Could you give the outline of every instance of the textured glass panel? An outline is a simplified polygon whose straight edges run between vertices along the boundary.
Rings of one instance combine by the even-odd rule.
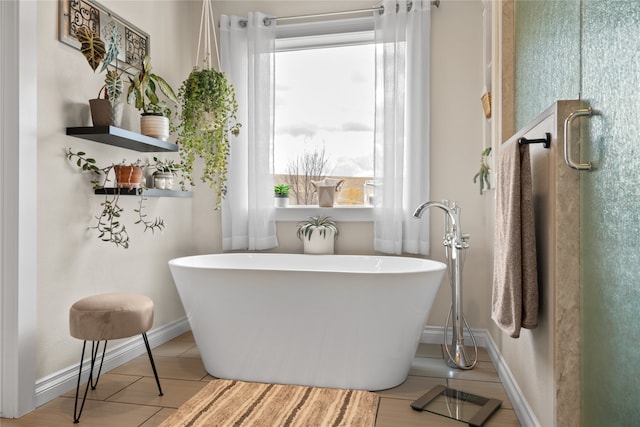
[[[640,341],[640,64],[640,1],[586,0],[584,4],[583,21],[583,94],[586,101],[600,113],[588,121],[590,141],[582,147],[583,158],[594,161],[597,170],[581,175],[582,280],[583,406],[583,426],[636,426],[640,421],[640,405],[638,398],[640,366],[637,348]]]
[[[558,99],[579,99],[580,86],[580,0],[517,1],[515,5],[516,21],[515,88],[515,121],[516,129],[520,129]]]
[[[575,99],[580,94],[598,112],[591,119],[582,119],[586,133],[581,145],[582,161],[591,160],[596,168],[591,172],[580,172],[581,181],[582,367],[582,426],[636,426],[640,419],[640,406],[637,395],[640,367],[637,348],[640,338],[640,57],[640,0],[549,0],[545,1],[516,1],[516,125],[519,129],[557,99]]]

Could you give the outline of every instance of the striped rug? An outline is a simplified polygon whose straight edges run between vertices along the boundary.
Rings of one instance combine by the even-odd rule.
[[[379,398],[377,394],[365,391],[257,383],[218,379],[212,381],[162,423],[161,427],[201,426],[268,427],[302,426],[309,427],[341,426],[356,427],[374,427]]]

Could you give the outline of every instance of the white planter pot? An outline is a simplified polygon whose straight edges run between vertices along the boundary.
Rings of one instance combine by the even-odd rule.
[[[334,254],[334,246],[335,242],[333,230],[328,230],[325,235],[321,235],[318,230],[314,230],[310,238],[311,239],[303,238],[303,248],[305,254]]]
[[[282,196],[284,197],[278,196],[274,196],[274,203],[275,207],[287,207],[289,203],[289,197],[287,196]]]
[[[172,190],[173,186],[174,178],[174,174],[169,172],[162,172],[158,173],[153,173],[153,182],[154,188],[158,189],[167,190]]]
[[[150,114],[146,115],[141,115],[141,133],[144,135],[159,139],[159,140],[166,141],[169,136],[169,119],[161,115],[153,115]]]

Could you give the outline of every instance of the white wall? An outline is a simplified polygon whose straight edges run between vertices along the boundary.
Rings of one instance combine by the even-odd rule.
[[[144,234],[133,225],[129,226],[132,242],[128,251],[99,241],[93,230],[88,230],[101,198],[92,194],[89,182],[64,157],[66,147],[83,150],[105,163],[152,156],[65,136],[65,127],[88,125],[87,99],[94,97],[103,80],[102,76],[94,76],[79,52],[57,40],[58,2],[41,0],[38,4],[38,206],[38,290],[37,377],[41,378],[77,363],[81,343],[68,335],[68,309],[76,299],[95,293],[125,290],[139,292],[150,296],[156,304],[155,328],[181,318],[184,314],[166,265],[167,259],[188,254],[220,251],[220,214],[211,210],[210,192],[198,191],[193,199],[148,199],[149,216],[162,216],[168,225],[163,234]],[[478,168],[482,143],[482,111],[479,99],[482,87],[482,7],[479,0],[442,2],[440,8],[433,10],[432,47],[432,199],[454,199],[462,205],[462,231],[471,233],[471,245],[465,266],[465,313],[472,327],[488,327],[490,291],[488,251],[483,200],[472,180]],[[151,35],[153,70],[163,76],[177,89],[192,67],[201,4],[187,1],[101,1],[101,3]],[[249,10],[260,10],[282,16],[303,13],[357,8],[377,5],[378,1],[285,1],[273,2],[215,1],[215,13],[242,14]],[[337,250],[344,253],[370,253],[372,249],[372,226],[367,223],[344,224]],[[301,244],[295,237],[295,223],[279,223],[280,251],[301,252]],[[450,299],[448,286],[442,286],[429,323],[443,325]],[[442,215],[432,214],[432,238],[433,258],[442,260]],[[133,130],[137,130],[137,111],[128,111],[127,122]],[[130,214],[135,202],[134,198],[123,202]]]

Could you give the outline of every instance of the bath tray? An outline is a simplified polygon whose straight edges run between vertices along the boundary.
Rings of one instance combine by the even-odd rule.
[[[501,405],[502,401],[491,398],[487,398],[440,385],[435,387],[411,404],[411,406],[414,410],[431,412],[445,417],[464,422],[471,426],[476,427],[482,426]]]

